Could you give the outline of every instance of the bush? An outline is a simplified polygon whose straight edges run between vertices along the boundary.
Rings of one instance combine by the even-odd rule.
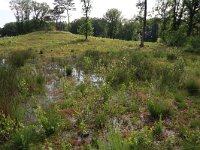
[[[73,68],[72,67],[68,65],[68,66],[65,67],[66,73],[67,76],[71,76],[72,74]]]
[[[191,130],[187,129],[185,134],[184,137],[185,137],[183,141],[183,149],[186,149],[199,150],[200,144],[200,133],[199,129],[195,130]]]
[[[25,66],[20,68],[20,71],[19,71],[17,76],[18,84],[19,93],[24,96],[26,96],[24,97],[30,96],[34,94],[40,94],[44,92],[45,91],[45,87],[44,85],[45,81],[44,77],[36,72],[34,71],[36,70],[28,65]]]
[[[195,37],[190,37],[187,42],[187,44],[185,48],[185,51],[190,52],[191,52],[195,53],[200,54],[200,36],[193,36]]]
[[[103,53],[99,51],[95,50],[87,50],[85,53],[80,59],[78,63],[78,65],[82,68],[80,69],[84,69],[84,71],[93,70],[97,67],[99,62],[104,60]]]
[[[40,106],[37,110],[37,115],[39,123],[40,125],[41,123],[42,127],[44,130],[47,137],[53,134],[60,129],[64,128],[65,126],[65,124],[63,122],[62,116],[58,114],[57,110],[54,108],[50,108],[50,110],[46,112],[44,112],[41,108]]]
[[[0,113],[0,144],[4,144],[4,142],[8,141],[10,139],[11,135],[15,130],[15,123],[10,117],[6,117],[4,114]]]
[[[80,94],[85,94],[85,93],[87,86],[85,83],[80,83],[80,84],[76,86],[76,91],[80,91],[82,93]]]
[[[18,31],[17,27],[17,23],[13,22],[5,24],[3,28],[2,27],[1,35],[4,36],[15,36],[19,34]]]
[[[148,81],[152,80],[155,75],[154,72],[155,74],[155,68],[152,62],[146,60],[146,61],[139,62],[141,63],[137,66],[135,74],[136,78],[137,79],[141,81]]]
[[[17,130],[12,137],[11,141],[12,141],[10,146],[9,144],[9,149],[29,149],[29,148],[31,145],[42,141],[44,138],[43,134],[39,132],[39,134],[36,130],[35,126],[27,126],[29,127],[25,127]]]
[[[147,128],[146,126],[145,128],[144,128],[140,131],[133,131],[129,140],[130,142],[130,149],[135,150],[149,150],[153,149],[154,146],[153,143],[152,131],[148,129]]]
[[[106,113],[102,111],[98,111],[98,113],[94,114],[94,120],[93,121],[95,122],[93,122],[95,126],[95,127],[100,129],[104,127],[105,127],[106,123],[108,118]]]
[[[162,39],[163,42],[170,46],[175,46],[179,47],[184,46],[184,45],[186,42],[186,35],[184,31],[182,30],[184,29],[180,29],[177,31],[167,31],[163,32]]]
[[[165,87],[167,86],[171,88],[175,87],[180,86],[180,85],[182,82],[184,78],[185,66],[183,61],[181,59],[179,62],[178,60],[175,64],[171,65],[173,64],[162,66],[158,66],[158,69],[156,69],[157,74],[161,79],[161,87]]]
[[[151,100],[150,102],[149,100],[147,107],[148,107],[148,111],[150,112],[151,117],[155,119],[159,119],[160,117],[167,118],[165,117],[170,117],[172,112],[171,109],[171,105],[170,107],[169,103],[162,101],[163,102],[159,101]]]
[[[158,122],[156,122],[152,131],[153,135],[156,139],[160,139],[163,134],[163,124],[161,116],[160,117],[160,118]]]
[[[2,28],[0,28],[0,38],[2,35]]]
[[[51,31],[55,30],[55,25],[54,25],[51,23],[49,23],[39,20],[32,19],[32,20],[21,22],[12,22],[5,24],[3,28],[2,29],[0,34],[3,36],[16,36],[16,35],[29,33],[31,32],[44,30],[47,31]]]
[[[177,58],[176,54],[172,53],[171,53],[167,55],[167,60],[172,61],[176,60]]]
[[[190,125],[191,128],[194,129],[200,129],[200,120],[196,118],[196,119],[191,120]]]
[[[70,23],[69,28],[68,30],[70,30],[68,31],[74,34],[78,34],[78,28],[83,24],[85,20],[83,16],[82,18],[78,19],[75,20]]]
[[[106,86],[102,86],[101,90],[101,94],[103,98],[104,102],[108,100],[112,92],[112,88],[108,85],[104,85]]]
[[[123,68],[116,68],[116,69],[111,71],[106,78],[106,81],[114,88],[119,87],[119,85],[126,84],[128,84],[130,79],[129,76],[128,70],[126,70]]]
[[[41,86],[44,85],[45,81],[45,78],[41,75],[37,75],[36,78],[36,83]]]
[[[188,106],[187,105],[185,101],[185,97],[180,93],[178,93],[174,95],[177,107],[180,109],[184,109]]]
[[[49,23],[45,23],[44,27],[43,27],[45,31],[45,32],[52,31],[56,31],[56,29],[55,25]]]
[[[185,85],[188,92],[191,96],[195,96],[199,95],[200,91],[200,84],[198,83],[199,82],[193,79],[191,80],[190,80],[185,84],[187,85]]]

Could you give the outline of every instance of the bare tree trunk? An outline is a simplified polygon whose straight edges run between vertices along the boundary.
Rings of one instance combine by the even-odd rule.
[[[143,26],[142,36],[141,41],[140,47],[144,47],[145,35],[146,29],[146,25],[147,11],[147,0],[145,0],[144,3],[144,13]]]
[[[68,21],[67,25],[67,29],[69,32],[70,22],[70,16],[68,8],[67,11],[67,17]]]
[[[163,29],[161,30],[165,31],[166,30],[166,26],[167,22],[165,17],[163,20]]]
[[[86,23],[85,21],[86,25],[86,29],[85,36],[85,40],[89,39],[88,38],[88,12],[86,12]]]
[[[67,14],[68,24],[70,23],[70,17],[69,10],[67,10]]]
[[[193,21],[194,15],[195,14],[191,13],[189,19],[188,30],[187,35],[190,36],[193,30]]]
[[[174,0],[173,14],[173,30],[176,30],[176,10],[177,4],[177,0]]]
[[[180,29],[179,28],[182,23],[182,19],[184,11],[185,5],[185,1],[183,1],[182,6],[180,9],[181,9],[180,12],[179,16],[178,17],[177,25],[176,29]]]

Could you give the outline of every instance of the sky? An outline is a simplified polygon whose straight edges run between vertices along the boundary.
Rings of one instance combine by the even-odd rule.
[[[92,0],[92,9],[90,17],[101,17],[105,14],[107,10],[112,8],[116,8],[122,12],[122,16],[125,18],[130,19],[134,17],[134,16],[138,14],[138,9],[136,8],[136,4],[138,0]],[[0,27],[3,27],[5,23],[12,22],[16,21],[12,11],[10,10],[9,3],[10,0],[0,0]],[[82,8],[80,0],[75,0],[76,9],[78,9],[76,11],[72,11],[70,20],[72,21],[75,19],[82,17]],[[150,12],[155,5],[155,1],[157,0],[148,0],[148,12],[149,10]],[[35,1],[40,2],[44,2],[48,3],[53,9],[53,4],[54,0],[36,0]]]

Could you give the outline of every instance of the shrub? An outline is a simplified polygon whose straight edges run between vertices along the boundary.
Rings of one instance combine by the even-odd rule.
[[[67,76],[71,76],[72,74],[73,68],[72,67],[68,65],[68,66],[65,67],[66,73]]]
[[[152,132],[154,137],[157,139],[161,138],[161,137],[163,134],[163,125],[162,118],[160,115],[160,118],[158,122],[156,122],[153,128]]]
[[[153,149],[154,146],[153,143],[152,131],[148,129],[147,128],[146,126],[145,128],[144,128],[140,131],[133,131],[129,140],[130,144],[130,149],[135,150],[149,150]]]
[[[106,81],[114,88],[116,88],[120,85],[124,84],[128,84],[130,79],[129,77],[129,73],[128,70],[127,70],[123,68],[117,68],[115,69],[110,72],[109,73],[107,77],[106,76]]]
[[[45,83],[45,78],[41,75],[37,75],[36,78],[36,83],[41,86]]]
[[[200,36],[193,36],[189,38],[187,42],[187,44],[185,48],[186,51],[188,52],[192,52],[200,54]]]
[[[184,78],[185,66],[183,61],[181,60],[176,63],[172,65],[172,64],[164,66],[160,66],[160,68],[156,70],[158,77],[162,78],[161,79],[161,87],[165,87],[167,86],[171,88],[175,87],[180,86],[181,83]]]
[[[171,109],[171,105],[170,107],[169,103],[163,101],[159,101],[151,100],[150,102],[149,100],[147,107],[148,107],[148,111],[150,112],[151,117],[155,119],[159,119],[161,115],[163,118],[170,117],[171,113],[172,113]]]
[[[153,51],[153,57],[158,58],[165,58],[166,56],[166,52],[161,50],[157,50]]]
[[[186,131],[184,136],[185,136],[184,140],[183,141],[183,145],[184,149],[189,149],[198,150],[200,146],[200,132],[197,128],[197,130],[191,130],[187,129],[187,131]]]
[[[98,113],[94,114],[94,122],[93,122],[95,126],[95,127],[100,128],[106,127],[105,126],[108,118],[106,113],[102,111],[98,111]]]
[[[41,124],[45,132],[46,136],[50,136],[51,135],[60,129],[64,128],[65,126],[64,122],[63,121],[62,116],[58,114],[57,110],[54,108],[50,108],[50,110],[46,112],[45,112],[40,108],[42,107],[38,107],[37,110],[37,115],[39,123],[40,124]]]
[[[2,35],[2,28],[0,28],[0,38]]]
[[[180,102],[184,101],[184,97],[183,94],[179,93],[177,93],[174,95],[175,99],[176,102]]]
[[[102,87],[101,90],[101,94],[105,102],[106,101],[109,99],[109,98],[112,92],[112,88],[108,85],[106,85]]]
[[[87,85],[85,83],[81,83],[77,86],[76,87],[76,91],[80,91],[82,95],[83,94],[84,94],[86,90]]]
[[[176,60],[177,58],[176,54],[172,53],[171,53],[167,55],[167,60],[172,61]]]
[[[167,31],[163,32],[162,39],[163,42],[170,46],[175,46],[179,47],[184,46],[184,45],[186,42],[186,35],[184,31],[182,30],[184,29],[180,29],[176,31]]]
[[[96,68],[98,65],[101,59],[101,61],[105,60],[104,56],[103,58],[103,53],[97,50],[87,50],[84,54],[80,59],[78,63],[78,64],[82,69],[86,69],[84,71],[92,70]]]
[[[10,139],[11,135],[15,130],[15,123],[10,117],[6,117],[4,114],[0,113],[0,144],[4,144],[4,142],[8,141]]]
[[[196,80],[192,79],[193,80],[189,80],[186,84],[185,86],[188,92],[191,96],[197,96],[199,94],[200,90],[200,85]]]
[[[49,23],[45,23],[44,28],[45,32],[52,31],[56,31],[56,29],[55,25]]]
[[[34,94],[40,94],[44,92],[45,90],[45,89],[44,85],[45,81],[44,77],[36,72],[34,68],[33,68],[28,65],[25,66],[20,68],[20,71],[19,71],[17,76],[18,84],[19,93],[24,96],[26,97],[30,96]]]
[[[192,119],[190,123],[190,127],[194,129],[200,129],[200,120],[198,119]]]
[[[155,68],[153,64],[152,63],[152,62],[146,60],[141,62],[140,62],[137,67],[135,73],[136,79],[137,79],[141,81],[147,81],[145,80],[149,81],[153,79],[152,78],[155,76],[154,71],[155,73]]]
[[[86,58],[87,57],[89,57],[95,62],[96,62],[100,59],[101,53],[100,51],[94,50],[87,50],[85,53]]]
[[[5,24],[3,28],[2,27],[1,35],[4,36],[15,36],[19,34],[17,28],[17,23],[13,22]]]
[[[185,109],[187,106],[187,105],[184,100],[186,98],[182,95],[184,94],[179,93],[175,94],[175,97],[174,95],[177,107],[181,109]]]
[[[44,137],[42,133],[38,133],[36,130],[35,126],[28,126],[17,130],[12,137],[11,141],[12,141],[10,146],[9,144],[10,149],[29,149],[30,145],[40,142],[44,139]]]

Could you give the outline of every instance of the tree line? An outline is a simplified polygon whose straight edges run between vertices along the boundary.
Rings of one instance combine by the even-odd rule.
[[[76,6],[74,0],[54,0],[54,7],[52,10],[47,3],[39,3],[32,0],[10,0],[10,7],[14,13],[17,22],[6,24],[3,29],[0,29],[2,36],[9,36],[28,33],[33,31],[44,30],[60,30],[69,31],[76,34],[84,34],[86,39],[91,35],[99,37],[106,37],[114,39],[133,40],[141,40],[141,47],[143,47],[145,41],[156,42],[158,38],[170,46],[181,46],[185,42],[188,37],[192,37],[200,35],[200,0],[157,0],[156,5],[153,10],[149,10],[147,4],[148,0],[138,0],[137,5],[139,12],[139,14],[133,17],[133,19],[128,20],[122,17],[122,12],[114,8],[107,10],[102,18],[90,18],[90,13],[92,10],[92,0],[81,0],[82,6],[83,17],[70,22],[71,11],[76,11]],[[67,22],[64,22],[65,18],[67,18]]]

